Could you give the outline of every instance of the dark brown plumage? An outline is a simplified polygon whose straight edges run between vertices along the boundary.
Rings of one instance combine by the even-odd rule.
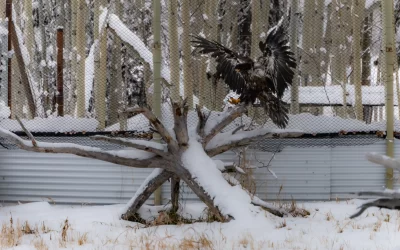
[[[260,41],[258,46],[263,55],[254,60],[249,57],[241,55],[217,42],[208,40],[199,36],[194,36],[193,44],[196,49],[195,52],[202,54],[210,54],[211,57],[215,58],[217,63],[215,76],[224,80],[231,90],[240,95],[239,100],[247,104],[254,103],[258,98],[266,113],[277,126],[281,128],[286,128],[288,121],[288,111],[281,101],[284,92],[293,81],[294,71],[293,71],[297,64],[293,53],[288,45],[288,41],[286,33],[287,25],[286,19],[282,18],[278,25],[270,29],[264,42]]]

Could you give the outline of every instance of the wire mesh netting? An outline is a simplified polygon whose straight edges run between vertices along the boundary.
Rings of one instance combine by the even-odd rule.
[[[216,1],[194,0],[187,1],[169,0],[161,1],[161,83],[162,95],[158,102],[153,79],[154,20],[152,0],[119,1],[115,0],[86,0],[66,1],[44,0],[25,1],[21,0],[8,0],[0,6],[1,16],[0,43],[1,59],[0,82],[0,126],[14,132],[22,131],[15,117],[20,117],[28,130],[45,141],[68,141],[103,147],[103,142],[81,139],[95,134],[120,135],[146,139],[152,138],[149,122],[143,115],[120,112],[129,107],[161,105],[161,121],[172,124],[171,106],[170,99],[187,98],[191,111],[197,105],[211,111],[222,111],[237,104],[238,96],[216,72],[217,61],[209,55],[200,55],[194,51],[191,35],[199,36],[216,41],[241,56],[254,60],[264,56],[259,43],[264,42],[270,31],[282,21],[287,23],[286,32],[288,44],[297,62],[295,73],[291,86],[284,92],[282,100],[289,111],[289,122],[286,128],[301,130],[307,135],[339,136],[340,143],[311,136],[299,139],[267,140],[253,144],[261,150],[275,151],[286,145],[296,146],[363,145],[383,139],[382,132],[386,131],[385,66],[381,3],[377,0],[339,1],[318,0],[314,1],[295,0],[281,1],[260,0]],[[247,121],[244,128],[257,127],[278,128],[265,113],[261,103],[256,101],[236,125],[241,126],[243,121]],[[399,120],[398,98],[399,90],[394,87],[395,119]],[[188,124],[195,126],[198,118],[194,115],[189,117]],[[394,86],[398,86],[397,59],[395,66]],[[395,131],[400,124],[395,122]]]

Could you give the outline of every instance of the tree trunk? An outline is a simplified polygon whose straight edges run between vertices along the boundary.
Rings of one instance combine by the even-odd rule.
[[[171,89],[171,96],[173,100],[178,100],[180,95],[180,62],[178,34],[178,23],[177,25],[178,19],[178,0],[169,0],[168,8],[169,20],[169,41],[170,63],[170,77],[172,86]]]
[[[353,57],[352,64],[353,62],[352,73],[352,77],[355,90],[355,112],[357,120],[364,120],[363,115],[362,92],[362,78],[361,53],[361,34],[360,30],[362,30],[362,25],[364,16],[365,6],[365,0],[353,1],[352,11],[353,10],[352,16],[353,20]]]
[[[290,23],[290,45],[293,52],[297,62],[298,55],[297,51],[298,51],[297,47],[298,41],[297,43],[298,35],[298,26],[299,22],[298,15],[298,0],[292,0],[291,8]],[[300,110],[299,101],[299,86],[298,73],[297,69],[298,68],[294,69],[295,73],[292,84],[291,91],[291,103],[290,110],[292,114],[298,114]]]
[[[95,100],[96,116],[99,123],[97,130],[104,130],[106,123],[106,97],[107,75],[107,42],[108,38],[107,29],[105,29],[100,32],[99,30],[95,31],[95,35],[97,32],[98,40],[98,49],[97,54],[98,62],[95,66]],[[99,16],[100,10],[100,6],[105,7],[104,2],[100,0],[95,0],[96,7],[96,11]],[[99,23],[94,27],[100,28]]]
[[[124,108],[124,104],[125,96],[124,94],[125,88],[122,77],[122,63],[121,65],[122,59],[121,47],[122,42],[120,38],[114,35],[112,59],[112,79],[110,83],[110,97],[109,120],[109,125],[115,124],[119,120],[121,124],[122,120],[122,115],[120,118],[118,111],[119,109]],[[123,16],[122,5],[121,1],[115,1],[114,4],[117,17],[118,16]]]
[[[85,6],[86,4],[84,0],[77,0],[76,6],[77,10],[76,32],[76,36],[77,60],[77,81],[76,79],[77,85],[76,91],[77,97],[77,116],[81,118],[85,117],[86,110],[85,107],[85,98],[86,100],[85,91],[85,61],[86,55],[85,50],[86,46],[85,25]]]
[[[140,188],[139,188],[134,196],[128,204],[128,208],[125,213],[121,216],[123,220],[137,221],[140,217],[138,215],[138,211],[142,205],[146,202],[151,195],[158,188],[166,181],[173,176],[173,173],[165,170],[158,171],[158,168],[152,172],[156,174],[143,182]]]
[[[171,178],[171,201],[172,207],[171,212],[176,213],[178,213],[177,212],[179,208],[179,198],[180,184],[180,180],[179,178],[174,176],[174,177]]]
[[[369,50],[370,50],[371,42],[371,33],[372,25],[371,21],[372,17],[372,13],[364,18],[363,26],[362,31],[362,62],[361,69],[362,73],[361,78],[361,82],[362,86],[370,86],[371,84],[371,54]],[[373,110],[375,108],[368,106],[364,106],[364,117],[363,115],[364,120],[367,124],[371,123]],[[368,110],[368,112],[365,111]]]
[[[182,54],[183,68],[184,90],[184,97],[187,98],[190,109],[193,109],[193,81],[191,72],[192,63],[191,52],[190,37],[189,39],[190,31],[190,1],[182,1],[181,11],[182,15],[182,24],[183,28],[182,37],[182,48],[183,56]]]
[[[78,0],[76,1],[71,1],[71,46],[72,48],[70,52],[71,56],[71,64],[70,83],[70,87],[67,103],[67,109],[68,114],[75,116],[77,101],[77,93],[76,95],[77,87],[77,75],[78,71],[77,56],[77,51],[76,47],[77,43],[77,20],[78,4]]]
[[[335,27],[336,31],[335,32],[336,34],[332,36],[332,46],[334,56],[332,60],[332,82],[336,85],[341,86],[342,90],[342,99],[343,97],[342,107],[336,108],[337,115],[343,118],[347,118],[347,77],[346,68],[349,62],[349,58],[348,43],[346,38],[349,34],[348,32],[349,20],[351,16],[350,13],[351,6],[348,5],[347,1],[341,0],[337,1],[332,1],[332,27]]]

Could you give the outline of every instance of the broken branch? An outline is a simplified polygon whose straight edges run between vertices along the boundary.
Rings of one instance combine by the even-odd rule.
[[[25,133],[27,134],[28,138],[32,141],[32,145],[35,147],[37,147],[37,145],[36,141],[34,137],[28,129],[27,129],[19,118],[20,117],[16,116],[16,119]]]
[[[0,128],[0,136],[8,139],[18,146],[22,149],[33,152],[50,153],[60,153],[73,154],[78,156],[100,160],[112,163],[126,166],[130,167],[143,168],[151,168],[157,163],[161,166],[166,167],[166,165],[161,163],[163,158],[159,157],[149,156],[148,158],[138,159],[118,155],[118,151],[112,152],[104,151],[99,148],[85,146],[81,146],[76,144],[70,143],[48,143],[35,141],[37,146],[34,146],[32,142],[23,139],[9,131],[4,129]]]
[[[159,143],[154,142],[154,147],[148,144],[152,143],[147,141],[146,142],[146,143],[140,140],[131,140],[123,138],[114,138],[106,136],[102,136],[96,135],[98,136],[93,136],[89,138],[93,140],[98,140],[110,142],[111,143],[116,144],[141,150],[155,154],[165,158],[168,158],[169,154],[160,149],[163,145]],[[156,147],[159,146],[159,148]]]
[[[224,117],[219,123],[215,125],[205,137],[203,141],[203,145],[205,146],[206,145],[220,132],[227,126],[237,118],[241,116],[246,109],[245,105],[241,104],[239,105],[234,107],[229,113],[229,114]]]
[[[368,153],[366,156],[367,160],[374,163],[384,166],[384,167],[393,169],[400,170],[400,160],[395,159],[391,157],[377,153]]]

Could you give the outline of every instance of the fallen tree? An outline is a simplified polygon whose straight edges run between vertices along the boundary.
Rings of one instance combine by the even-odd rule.
[[[394,210],[400,210],[400,192],[393,190],[388,189],[383,191],[366,191],[355,193],[361,197],[383,197],[365,203],[360,206],[358,212],[349,217],[351,218],[355,218],[359,216],[366,210],[371,207],[384,208]],[[400,170],[400,160],[377,153],[367,153],[367,159],[372,162],[380,165],[386,168],[390,168],[396,170]]]
[[[256,139],[270,137],[299,137],[301,132],[261,128],[253,130],[246,130],[244,126],[232,126],[232,122],[241,117],[246,111],[245,105],[238,105],[218,114],[214,119],[209,119],[211,113],[196,107],[196,111],[191,111],[198,121],[196,126],[188,126],[188,119],[189,109],[185,100],[179,103],[171,102],[171,106],[174,122],[172,127],[167,127],[147,108],[131,108],[122,112],[142,113],[152,124],[154,132],[160,135],[162,142],[138,140],[101,136],[90,137],[94,140],[100,140],[124,146],[124,150],[116,150],[108,151],[97,148],[68,143],[47,143],[37,141],[19,120],[20,124],[30,139],[24,140],[11,132],[0,128],[0,136],[8,138],[25,150],[48,153],[67,153],[136,168],[154,168],[154,170],[142,184],[134,196],[127,205],[126,210],[121,216],[124,220],[141,221],[138,210],[156,189],[169,179],[171,183],[171,212],[177,212],[179,204],[178,200],[179,194],[180,180],[186,183],[189,187],[207,206],[212,215],[219,221],[228,221],[232,219],[248,219],[250,214],[259,213],[262,208],[278,216],[285,216],[288,212],[277,208],[255,196],[250,196],[248,192],[227,173],[238,170],[235,166],[222,164],[210,158],[230,150],[248,145]]]

